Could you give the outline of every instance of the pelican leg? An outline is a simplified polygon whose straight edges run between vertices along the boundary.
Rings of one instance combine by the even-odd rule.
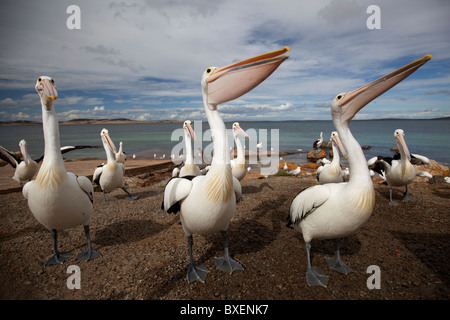
[[[389,205],[393,206],[397,206],[398,204],[398,202],[392,200],[392,187],[390,187],[390,200]]]
[[[307,244],[306,242],[307,260],[307,268],[306,277],[308,285],[312,286],[316,286],[320,285],[321,286],[326,287],[328,282],[328,278],[320,269],[311,266],[310,251],[311,246],[309,242]]]
[[[123,191],[127,193],[129,197],[127,197],[127,199],[132,200],[138,199],[137,198],[137,196],[136,195],[132,195],[127,191],[125,187],[122,187]]]
[[[327,263],[330,268],[343,274],[348,274],[346,273],[354,272],[354,270],[344,263],[340,258],[339,243],[339,239],[336,239],[335,244],[336,247],[335,252],[335,256],[332,258],[326,258]]]
[[[104,203],[110,203],[110,201],[106,200],[106,193],[103,189],[103,197]]]
[[[61,264],[71,256],[71,254],[69,253],[60,253],[57,248],[57,230],[52,228],[51,233],[51,234],[53,242],[53,249],[54,253],[50,259],[45,262],[44,266],[48,266],[56,264]]]
[[[198,281],[204,283],[208,272],[209,272],[205,265],[200,262],[195,262],[193,258],[193,252],[192,248],[193,244],[193,238],[190,234],[187,238],[188,245],[189,249],[189,253],[190,261],[187,273],[187,281],[190,282]]]
[[[408,188],[406,184],[405,188],[406,186],[406,190],[405,191],[403,200],[406,202],[411,202],[411,198],[408,192]]]
[[[84,228],[86,236],[88,245],[88,249],[87,251],[83,251],[78,254],[76,258],[79,260],[81,260],[88,261],[102,256],[101,255],[99,252],[92,248],[90,237],[89,225],[84,226]]]
[[[215,263],[217,268],[222,271],[231,273],[236,270],[244,270],[242,266],[236,261],[233,259],[229,257],[228,246],[228,234],[226,230],[221,231],[224,249],[224,253],[223,257],[215,258]]]

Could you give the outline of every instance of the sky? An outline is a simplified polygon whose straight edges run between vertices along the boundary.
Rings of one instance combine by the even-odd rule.
[[[433,118],[450,116],[450,0],[395,0],[322,0],[314,1],[292,0],[223,0],[164,0],[120,1],[3,0],[0,16],[0,121],[17,120],[41,121],[40,100],[34,88],[38,76],[47,75],[53,78],[59,94],[54,106],[61,121],[82,118],[102,119],[123,118],[135,120],[206,120],[201,94],[200,82],[203,71],[212,66],[222,66],[287,46],[291,48],[290,57],[274,73],[255,89],[239,98],[219,106],[219,110],[225,121],[290,120],[329,120],[331,100],[339,93],[350,91],[389,73],[427,54],[432,54],[434,58],[405,80],[372,102],[357,114],[356,119],[407,118]],[[371,4],[379,7],[379,19],[374,20],[373,11],[366,12]],[[75,13],[67,8],[76,4],[80,10],[79,20],[73,20]],[[379,22],[379,29],[369,29],[368,22]],[[69,28],[75,21],[79,21],[80,29]]]

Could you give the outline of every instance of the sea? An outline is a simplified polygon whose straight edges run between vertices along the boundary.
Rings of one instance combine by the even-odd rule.
[[[120,141],[128,158],[169,159],[173,153],[174,162],[182,154],[183,138],[182,122],[143,123],[134,122],[129,123],[95,124],[80,124],[60,125],[60,134],[61,146],[89,145],[97,147],[77,150],[64,154],[64,158],[73,160],[82,159],[97,159],[104,162],[106,158],[100,136],[101,129],[107,128],[112,139],[118,149]],[[366,146],[364,153],[367,159],[380,155],[391,156],[395,153],[390,149],[395,146],[394,133],[395,129],[403,129],[405,133],[405,140],[411,153],[425,156],[447,166],[450,166],[450,118],[443,119],[419,120],[394,119],[384,120],[351,120],[350,130],[361,146]],[[331,120],[315,121],[240,121],[240,126],[249,134],[250,139],[241,139],[247,150],[262,150],[283,152],[282,159],[301,165],[308,161],[306,157],[308,151],[313,149],[313,142],[319,138],[321,131],[325,141],[329,140],[334,127]],[[19,140],[25,139],[31,157],[37,159],[44,153],[44,143],[42,125],[1,125],[0,130],[0,145],[11,151],[19,151]],[[197,139],[193,142],[194,150],[205,150],[212,149],[210,130],[207,121],[194,121],[193,125]],[[230,148],[233,144],[231,130],[233,122],[226,122],[229,133]],[[199,151],[194,151],[198,160],[202,158]],[[262,149],[257,149],[258,143],[262,143]],[[346,159],[342,159],[342,165],[346,165]]]

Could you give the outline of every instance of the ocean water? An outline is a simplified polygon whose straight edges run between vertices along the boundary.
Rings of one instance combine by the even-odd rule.
[[[126,124],[60,125],[60,133],[61,145],[96,145],[97,149],[84,149],[67,153],[63,156],[69,159],[90,158],[107,159],[100,138],[100,133],[103,128],[107,128],[114,143],[119,147],[119,141],[123,142],[124,150],[130,158],[134,153],[137,157],[152,158],[165,156],[166,160],[178,144],[182,146],[182,123],[134,123]],[[405,139],[411,153],[423,155],[445,165],[450,166],[450,120],[353,120],[350,124],[350,130],[361,146],[368,145],[370,149],[363,151],[367,159],[379,155],[389,156],[394,154],[390,149],[396,145],[393,134],[396,129],[403,129],[405,133]],[[279,151],[295,152],[282,158],[300,165],[306,162],[306,153],[312,149],[313,143],[323,131],[324,140],[329,140],[334,127],[331,121],[262,121],[254,122],[240,121],[241,127],[251,134],[251,140],[245,140],[246,150],[256,150],[256,143],[263,142],[263,148],[269,150],[278,144]],[[18,144],[21,139],[26,139],[31,158],[38,158],[43,154],[44,148],[42,125],[21,125],[19,126],[0,126],[0,145],[12,151],[19,150]],[[204,149],[211,144],[208,122],[193,122],[197,137],[194,148],[202,147]],[[233,122],[226,122],[226,127],[231,129]],[[230,147],[232,137],[230,132]]]

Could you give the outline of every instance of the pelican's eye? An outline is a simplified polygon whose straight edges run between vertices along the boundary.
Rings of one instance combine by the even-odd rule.
[[[343,97],[342,93],[341,95],[340,93],[336,98],[337,101],[341,100]]]
[[[53,79],[51,79],[51,83],[54,84],[55,83]]]
[[[42,80],[42,78],[38,78],[38,82],[39,84]]]
[[[213,69],[214,68],[208,68],[206,71],[206,75],[210,75],[212,73]]]

